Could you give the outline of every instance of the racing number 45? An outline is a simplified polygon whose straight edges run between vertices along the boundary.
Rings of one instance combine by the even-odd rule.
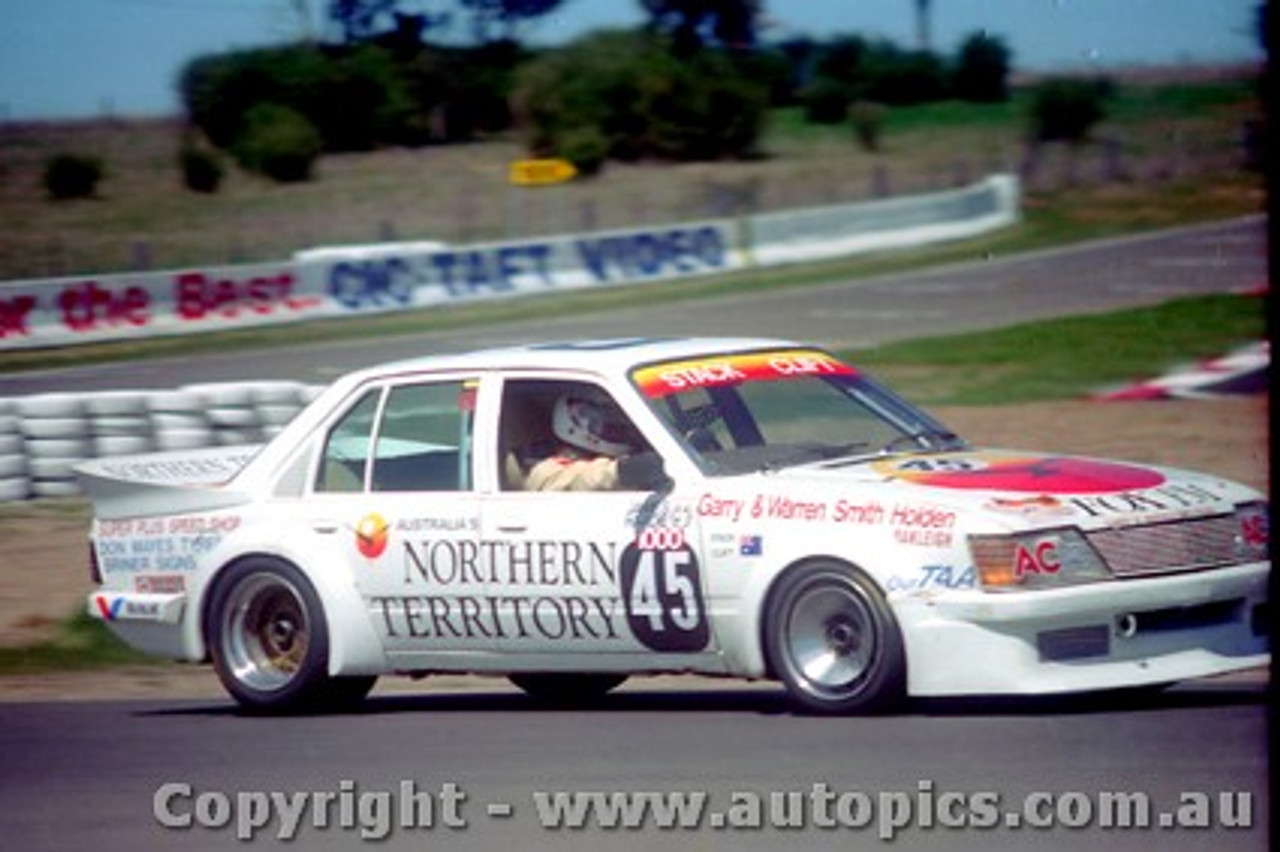
[[[621,569],[622,589],[628,624],[632,633],[645,646],[656,651],[685,652],[702,650],[708,642],[709,632],[701,590],[700,569],[695,554],[685,546],[675,549],[643,549],[633,544],[623,553]]]

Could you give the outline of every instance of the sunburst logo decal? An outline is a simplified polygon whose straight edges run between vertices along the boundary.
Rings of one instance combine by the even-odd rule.
[[[1162,485],[1166,478],[1157,471],[1122,463],[1094,459],[1060,456],[1026,456],[987,451],[970,453],[878,461],[874,466],[878,472],[893,478],[918,484],[951,489],[992,490],[1019,493],[1087,495],[1146,489]]]
[[[356,544],[357,550],[365,557],[369,559],[378,559],[386,549],[389,537],[387,520],[377,513],[369,513],[359,520],[355,528]]]

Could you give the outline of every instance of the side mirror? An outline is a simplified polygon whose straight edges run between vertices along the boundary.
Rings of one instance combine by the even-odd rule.
[[[644,490],[648,491],[665,490],[672,484],[670,477],[666,474],[662,458],[656,452],[648,451],[620,459],[618,465],[619,485],[626,490]]]

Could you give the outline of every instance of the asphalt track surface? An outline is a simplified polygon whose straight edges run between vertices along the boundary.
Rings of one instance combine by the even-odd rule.
[[[361,849],[363,833],[390,835],[369,848],[427,850],[948,850],[1035,849],[1265,851],[1268,833],[1265,710],[1260,684],[1200,682],[1157,694],[1042,700],[933,701],[880,718],[815,718],[793,714],[777,689],[746,686],[665,690],[625,689],[588,708],[549,710],[507,690],[376,696],[356,715],[274,719],[241,716],[223,700],[0,705],[0,813],[4,813],[4,847],[16,851],[274,848],[283,821],[259,825],[250,846],[237,838],[239,820],[259,824],[253,804],[274,791],[308,804],[293,849]],[[651,819],[640,829],[558,828],[540,818],[536,797],[557,792],[705,794],[707,813],[683,828],[661,829]],[[164,828],[160,816],[231,824],[221,827]],[[1198,827],[1203,820],[1248,821],[1252,827]],[[763,797],[754,817],[741,793]],[[322,793],[335,795],[328,811],[314,804]],[[328,812],[329,826],[315,828],[316,813]],[[405,806],[414,794],[433,803]]]
[[[378,808],[386,805],[390,836],[371,848],[429,850],[926,849],[1253,850],[1269,848],[1267,709],[1263,677],[1183,684],[1165,693],[1030,700],[986,699],[920,702],[885,718],[821,719],[794,714],[776,686],[694,680],[656,688],[642,679],[589,708],[542,707],[496,682],[468,693],[379,694],[354,715],[275,719],[244,717],[225,699],[0,704],[0,847],[15,850],[269,849],[283,825],[278,819],[259,829],[252,845],[237,839],[235,821],[272,791],[310,803],[294,849],[356,849],[379,828]],[[784,335],[844,346],[1150,303],[1192,293],[1254,290],[1265,281],[1265,222],[1247,221],[779,294],[636,308],[621,316],[575,316],[556,322],[253,354],[231,354],[184,362],[85,368],[0,379],[0,395],[79,388],[146,387],[235,378],[285,378],[322,382],[338,371],[391,358],[498,342],[609,335],[695,333]],[[709,811],[693,828],[659,829],[651,817],[643,829],[555,829],[540,823],[534,796],[557,791],[707,793]],[[166,829],[156,818],[157,794],[169,783],[190,785],[191,796],[168,799],[169,813],[215,817],[219,802],[231,806],[228,828]],[[1246,818],[1251,828],[1177,827],[1178,807],[1191,823]],[[313,827],[320,795],[331,794],[328,828]],[[409,792],[417,795],[417,828],[400,825]],[[1131,806],[1140,797],[1155,828],[1137,828]],[[758,794],[762,809],[753,813],[735,793]],[[954,827],[969,818],[985,823],[995,814],[997,827]],[[773,818],[802,821],[803,828],[768,827]]]
[[[501,344],[587,338],[663,335],[735,335],[788,337],[844,349],[931,335],[988,329],[1036,319],[1114,310],[1198,294],[1255,291],[1267,282],[1267,222],[1261,216],[1012,256],[978,258],[962,264],[833,284],[692,301],[656,302],[607,313],[574,314],[559,318],[365,340],[347,340],[260,352],[236,351],[179,359],[88,366],[0,376],[0,397],[54,391],[167,388],[191,382],[281,379],[325,384],[344,372],[390,360]]]

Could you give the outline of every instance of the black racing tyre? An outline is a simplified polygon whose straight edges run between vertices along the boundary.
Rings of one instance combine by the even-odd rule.
[[[883,712],[899,704],[905,696],[906,668],[904,647],[899,626],[882,593],[869,578],[851,566],[827,561],[802,564],[782,575],[771,592],[765,609],[764,648],[771,673],[785,685],[792,700],[805,711],[829,715]]]
[[[529,672],[510,674],[508,679],[532,698],[544,703],[563,704],[585,703],[599,698],[624,683],[628,679],[626,674],[598,673],[587,674],[570,672]]]
[[[247,710],[263,713],[287,713],[348,707],[366,696],[375,679],[370,677],[332,678],[328,675],[329,638],[322,604],[310,582],[296,567],[277,559],[259,556],[231,565],[218,579],[207,610],[206,634],[215,671],[227,692]]]

